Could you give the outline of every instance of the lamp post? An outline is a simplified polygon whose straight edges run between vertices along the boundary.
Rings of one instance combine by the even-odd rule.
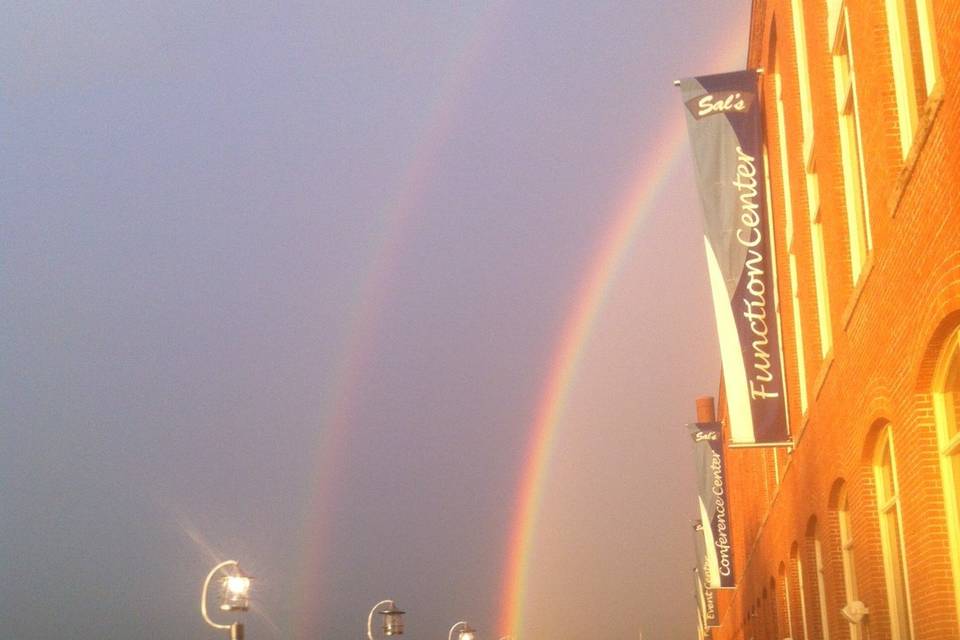
[[[459,621],[451,627],[448,633],[448,640],[453,640],[453,631],[459,626],[463,625],[458,636],[458,640],[476,640],[477,636],[476,631],[472,628],[469,625],[466,621]]]
[[[386,599],[379,602],[373,606],[368,616],[367,627],[367,636],[368,640],[374,640],[373,636],[372,625],[373,616],[381,606],[386,605],[387,608],[378,612],[384,616],[382,631],[387,636],[402,635],[404,630],[403,616],[405,612],[398,609],[394,601],[390,599]]]
[[[241,570],[237,561],[227,560],[215,566],[209,573],[204,582],[201,597],[200,606],[202,615],[206,623],[216,629],[229,630],[231,640],[244,640],[244,628],[242,623],[236,622],[229,624],[222,624],[214,622],[207,613],[207,596],[210,583],[216,574],[221,571],[225,574],[220,579],[219,609],[226,612],[246,612],[249,608],[249,594],[251,583],[251,577],[247,575]],[[227,571],[228,567],[232,567],[231,571]]]

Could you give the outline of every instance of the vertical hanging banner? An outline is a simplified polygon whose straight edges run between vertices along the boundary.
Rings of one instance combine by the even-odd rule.
[[[686,109],[686,119],[695,163],[697,184],[703,208],[705,246],[719,340],[731,431],[731,446],[781,446],[790,445],[785,402],[779,317],[777,309],[770,223],[767,209],[761,115],[759,106],[757,72],[749,70],[680,80],[679,84]]]
[[[694,569],[696,597],[698,608],[704,629],[714,628],[720,626],[719,621],[716,604],[716,596],[713,590],[706,588],[702,575],[700,566]]]
[[[703,633],[706,628],[703,616],[703,610],[702,601],[700,597],[701,593],[699,586],[699,579],[694,568],[695,588],[694,597],[697,614],[699,637],[703,638]]]
[[[706,628],[719,626],[719,615],[717,609],[717,596],[710,584],[710,567],[707,559],[705,539],[701,520],[695,520],[693,528],[696,565],[694,569],[697,592],[698,605]]]
[[[688,424],[694,444],[694,458],[696,467],[701,536],[695,536],[698,566],[702,571],[702,577],[708,589],[733,588],[735,584],[732,543],[727,494],[726,470],[722,442],[722,425],[718,422]],[[698,538],[702,540],[703,558],[700,557],[701,547]]]

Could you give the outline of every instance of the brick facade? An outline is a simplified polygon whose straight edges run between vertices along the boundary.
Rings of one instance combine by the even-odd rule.
[[[912,147],[903,159],[887,12],[895,0],[848,0],[842,4],[848,20],[872,246],[858,281],[853,281],[831,34],[828,29],[828,0],[802,2],[814,131],[813,162],[818,179],[833,349],[822,357],[810,224],[795,26],[791,0],[754,0],[747,67],[768,69],[761,77],[768,156],[785,368],[794,448],[727,450],[730,510],[733,529],[737,589],[718,594],[722,626],[712,631],[713,640],[850,638],[853,633],[865,640],[905,639],[892,630],[875,473],[875,454],[887,429],[892,433],[909,601],[910,638],[960,640],[960,594],[956,593],[943,480],[931,391],[933,373],[943,345],[960,324],[960,1],[930,0],[940,74],[932,92],[919,98],[920,114]],[[857,598],[870,609],[864,623],[853,628],[839,613],[847,603],[837,506],[845,494],[852,537]],[[789,277],[780,145],[786,145],[794,228],[792,251],[796,258],[803,353],[797,353],[792,292]],[[780,140],[774,102],[773,55],[781,75],[786,137]],[[798,360],[804,363],[809,406],[801,413]],[[819,588],[816,541],[821,549],[823,594]],[[727,413],[721,384],[718,417],[726,423]],[[912,33],[918,28],[915,14],[908,12]]]

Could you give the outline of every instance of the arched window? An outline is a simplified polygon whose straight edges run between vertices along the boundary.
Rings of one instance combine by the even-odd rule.
[[[811,536],[814,548],[814,557],[816,576],[816,587],[822,640],[828,640],[830,639],[827,611],[826,582],[824,572],[822,545],[819,539],[816,535],[815,522],[812,526]]]
[[[768,587],[764,587],[761,598],[761,607],[763,619],[763,628],[764,637],[771,638],[780,638],[776,607],[776,580],[771,576]]]
[[[960,612],[960,329],[957,329],[947,342],[939,360],[934,377],[933,394],[942,475],[951,554],[953,565],[955,595],[958,599],[958,612]]]
[[[797,585],[799,603],[800,625],[804,640],[810,638],[808,620],[808,613],[805,593],[804,572],[804,564],[802,560],[802,554],[797,543],[794,543],[792,555],[792,562]]]
[[[790,573],[785,565],[782,561],[779,568],[779,575],[782,582],[783,604],[783,615],[787,632],[789,637],[795,638],[792,616],[793,614],[791,602],[791,588]]]
[[[849,603],[858,599],[858,592],[854,556],[854,543],[850,518],[847,490],[843,486],[837,499],[836,513],[839,536],[840,554],[843,572],[845,596],[845,602]],[[850,640],[861,640],[860,625],[849,623]]]
[[[909,598],[909,591],[902,532],[902,519],[893,442],[892,430],[888,425],[883,430],[878,440],[874,462],[874,471],[876,486],[880,534],[889,609],[892,640],[913,640]]]

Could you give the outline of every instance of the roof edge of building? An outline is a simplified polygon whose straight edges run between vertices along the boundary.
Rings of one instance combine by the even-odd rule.
[[[766,0],[753,0],[751,4],[751,11],[748,35],[748,46],[746,63],[745,68],[757,68],[761,65],[762,55],[762,47],[764,28],[764,21]]]

